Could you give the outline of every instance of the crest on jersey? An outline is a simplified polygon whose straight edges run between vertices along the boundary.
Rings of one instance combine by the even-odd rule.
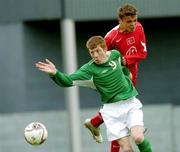
[[[126,39],[127,45],[131,45],[135,43],[135,38],[133,37],[128,38]]]

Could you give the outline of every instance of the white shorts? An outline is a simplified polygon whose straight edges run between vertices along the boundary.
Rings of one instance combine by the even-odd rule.
[[[129,129],[133,127],[134,126],[141,125],[139,126],[144,126],[143,120],[142,103],[135,97],[130,98],[130,99],[113,103],[104,104],[102,109],[100,109],[100,112],[102,116],[107,129],[107,137],[109,141],[111,141],[119,139],[126,136],[129,136]]]

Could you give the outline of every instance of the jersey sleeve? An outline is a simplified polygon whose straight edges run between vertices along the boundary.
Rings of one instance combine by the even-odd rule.
[[[137,51],[134,53],[129,55],[125,55],[124,57],[126,61],[126,64],[129,65],[140,62],[141,61],[145,59],[146,59],[147,55],[146,42],[146,40],[143,27],[141,25],[139,28],[139,43],[137,45]]]
[[[54,76],[50,76],[51,79],[58,85],[62,87],[69,87],[73,86],[73,81],[70,76],[63,73],[59,71],[58,70]]]
[[[130,75],[129,69],[125,66],[122,66],[122,70],[124,74],[125,75],[129,77]]]
[[[112,41],[110,37],[107,35],[104,37],[106,44],[108,50],[112,50],[114,48],[111,42]]]
[[[62,87],[67,87],[78,86],[90,88],[95,89],[97,88],[95,87],[92,79],[92,75],[89,70],[88,68],[88,64],[85,65],[80,68],[80,69],[69,75],[63,73],[59,71],[57,71],[57,73],[52,77],[51,78],[55,83]]]
[[[112,43],[114,39],[117,34],[117,32],[116,32],[119,26],[118,24],[117,26],[116,26],[106,34],[104,38],[107,46],[108,51],[109,50],[116,49],[116,48],[113,43]]]

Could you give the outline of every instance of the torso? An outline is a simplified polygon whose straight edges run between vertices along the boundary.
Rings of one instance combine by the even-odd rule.
[[[137,52],[140,47],[141,43],[140,35],[143,34],[142,31],[143,30],[142,26],[138,21],[135,28],[135,29],[132,33],[126,34],[123,33],[119,31],[119,25],[115,27],[109,32],[107,34],[105,37],[106,42],[107,44],[108,50],[116,49],[117,50],[121,53],[122,56],[130,56]],[[133,82],[135,85],[137,76],[138,68],[138,63],[135,63],[127,66],[131,73],[132,73],[133,77]]]

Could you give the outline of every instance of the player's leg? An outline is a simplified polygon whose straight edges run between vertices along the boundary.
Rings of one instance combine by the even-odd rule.
[[[91,118],[91,123],[93,126],[98,128],[103,122],[104,122],[102,117],[99,111],[95,116]]]
[[[119,143],[115,140],[111,142],[110,152],[120,152],[120,147]],[[144,133],[146,133],[147,129],[148,128],[144,128]]]
[[[135,126],[131,128],[131,135],[136,144],[137,145],[140,152],[152,152],[151,144],[150,143],[144,136],[144,127],[142,126]]]
[[[120,147],[119,143],[115,140],[111,142],[110,152],[119,152],[120,151]]]
[[[100,112],[98,113],[93,117],[90,119],[86,119],[85,123],[85,127],[89,129],[92,134],[94,139],[95,139],[96,142],[101,143],[102,141],[102,135],[101,137],[99,126],[104,122],[102,117],[100,113]],[[110,148],[110,152],[120,152],[120,147],[119,143],[115,140],[116,141],[112,141],[111,144]]]
[[[126,104],[119,102],[115,102],[117,103],[105,104],[103,107],[100,111],[106,126],[107,132],[107,136],[108,140],[112,142],[111,148],[111,152],[119,152],[120,148],[125,152],[131,152],[133,151],[132,148],[130,141],[129,130],[126,126],[126,123],[123,123],[126,121],[126,117],[128,113],[129,110],[123,107],[127,105]]]
[[[129,136],[125,137],[124,137],[118,140],[117,141],[117,142],[121,147],[123,151],[124,152],[135,152],[133,150]]]
[[[144,138],[144,134],[145,128],[144,130],[143,116],[142,105],[140,101],[136,98],[133,98],[131,102],[131,106],[133,107],[129,112],[127,118],[128,129],[129,127],[130,129],[132,138],[138,147],[140,151],[141,152],[152,152],[152,150],[150,142],[146,139]]]
[[[91,133],[94,139],[97,143],[101,143],[103,140],[102,136],[100,132],[100,128],[99,126],[104,122],[100,113],[99,113],[93,117],[89,119],[86,119],[84,125]]]

